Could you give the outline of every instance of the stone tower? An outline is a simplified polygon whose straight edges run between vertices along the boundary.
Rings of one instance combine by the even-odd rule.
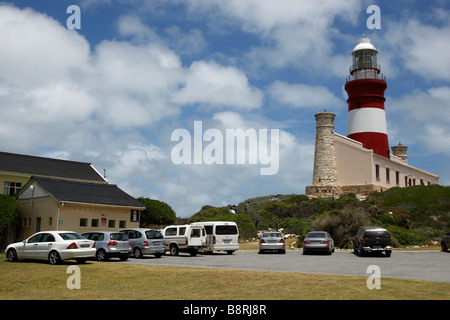
[[[334,124],[335,114],[327,112],[325,111],[315,115],[316,123],[316,134],[315,147],[314,162],[313,181],[312,185],[306,187],[306,195],[312,197],[328,197],[340,194],[341,192],[337,179],[336,159],[334,147]]]
[[[392,146],[391,149],[394,155],[398,157],[405,163],[407,163],[407,149],[408,147],[403,145],[399,142],[400,143],[396,146]]]

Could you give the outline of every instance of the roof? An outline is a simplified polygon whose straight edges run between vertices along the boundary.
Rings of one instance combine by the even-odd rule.
[[[358,44],[355,47],[352,52],[352,53],[359,50],[367,49],[374,50],[377,52],[378,52],[374,45],[370,42],[370,39],[363,36],[363,38],[359,40]]]
[[[95,204],[131,207],[135,208],[137,207],[145,209],[145,206],[140,202],[113,184],[104,184],[84,182],[36,177],[32,177],[32,182],[33,180],[37,183],[59,202],[69,202]]]
[[[10,153],[0,152],[0,171],[23,174],[27,174],[31,176],[36,176],[68,179],[77,180],[83,180],[92,182],[107,183],[107,182],[90,163],[72,161],[48,158]]]

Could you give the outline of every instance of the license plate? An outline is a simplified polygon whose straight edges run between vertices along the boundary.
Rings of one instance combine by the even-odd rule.
[[[88,248],[91,246],[88,244],[84,244],[80,245],[80,248]]]
[[[154,240],[153,245],[159,245],[162,243],[159,241],[155,241]]]
[[[231,239],[225,239],[224,238],[223,243],[229,244],[231,241]]]

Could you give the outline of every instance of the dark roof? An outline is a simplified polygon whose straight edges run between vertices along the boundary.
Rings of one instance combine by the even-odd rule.
[[[36,177],[32,177],[32,180],[36,181],[40,186],[53,196],[56,200],[61,201],[95,204],[135,207],[141,207],[145,210],[145,206],[140,202],[117,187],[117,185],[109,184],[103,184],[83,182],[64,180]]]
[[[90,163],[63,160],[25,155],[2,152],[0,152],[0,171],[27,174],[31,176],[40,176],[90,181],[106,183],[107,182],[93,167]]]

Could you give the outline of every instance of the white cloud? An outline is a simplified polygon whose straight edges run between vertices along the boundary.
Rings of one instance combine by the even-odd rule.
[[[442,27],[430,25],[420,21],[410,16],[407,20],[394,21],[390,21],[386,24],[389,31],[385,35],[384,41],[388,43],[388,47],[385,49],[386,53],[391,58],[390,64],[395,67],[401,66],[412,72],[416,73],[429,80],[450,80],[450,61],[447,54],[450,50],[450,43],[445,40],[450,38],[450,26],[448,22]],[[395,54],[389,54],[389,52],[395,52]]]
[[[400,126],[396,129],[397,139],[406,145],[409,143],[420,143],[427,149],[435,153],[450,155],[450,87],[446,86],[442,86],[424,90],[416,90],[398,99],[393,99],[390,104],[390,112],[395,118],[395,123]]]
[[[261,106],[263,95],[260,90],[251,86],[246,75],[241,71],[233,67],[224,67],[214,62],[196,61],[189,68],[186,73],[184,86],[174,96],[172,101],[182,104],[193,104],[198,103],[214,107],[227,107],[250,110]]]
[[[306,84],[302,84],[298,83],[294,84],[290,84],[282,81],[274,81],[267,89],[268,93],[273,99],[275,104],[285,105],[289,107],[300,108],[311,108],[316,109],[320,108],[331,109],[336,107],[342,104],[342,101],[335,96],[328,88],[320,85],[314,86]]]
[[[2,43],[2,50],[0,50],[0,80],[12,85],[25,86],[31,86],[47,82],[56,81],[62,77],[66,78],[86,64],[89,57],[89,45],[87,41],[73,30],[61,27],[58,22],[46,15],[38,14],[29,8],[21,10],[9,5],[0,5],[0,43]]]

